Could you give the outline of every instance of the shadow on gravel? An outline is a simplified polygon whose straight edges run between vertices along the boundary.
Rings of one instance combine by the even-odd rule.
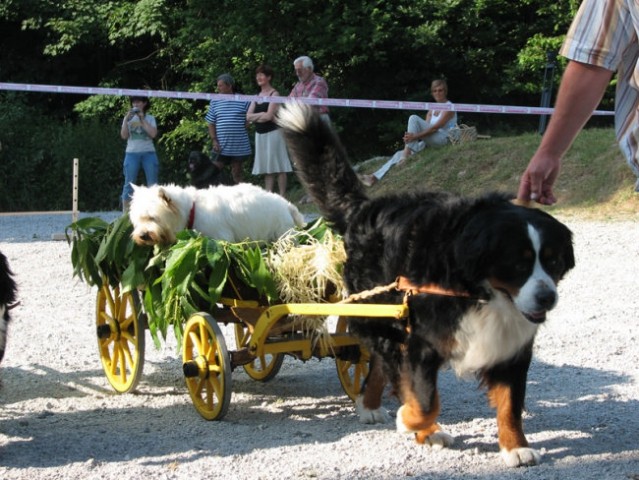
[[[279,375],[268,383],[254,382],[240,371],[233,372],[233,394],[228,414],[222,421],[208,422],[196,414],[185,386],[181,395],[174,373],[175,363],[170,361],[168,374],[158,374],[157,379],[173,392],[162,407],[150,407],[145,402],[158,386],[146,381],[125,406],[114,406],[110,402],[114,395],[95,386],[103,372],[91,370],[63,374],[53,371],[32,380],[14,382],[11,378],[17,369],[9,368],[1,372],[5,379],[4,390],[0,395],[0,432],[6,436],[0,443],[0,465],[17,468],[61,466],[73,462],[115,462],[139,459],[144,464],[166,461],[155,457],[180,455],[180,462],[185,464],[201,457],[244,455],[265,448],[335,442],[351,434],[368,431],[393,431],[393,425],[360,425],[351,403],[343,393],[333,367],[324,362],[305,363],[293,362],[293,367],[286,362]],[[618,387],[632,380],[612,372],[570,366],[558,367],[536,362],[531,370],[527,403],[529,408],[525,429],[535,447],[552,452],[543,461],[552,464],[553,458],[619,453],[636,450],[637,414],[639,407],[637,400],[626,401],[618,395]],[[494,414],[475,382],[457,380],[447,371],[441,376],[442,424],[451,426],[477,418],[492,419]],[[76,398],[67,412],[38,411],[24,415],[19,403],[49,395],[53,398]],[[488,451],[496,451],[496,442],[477,443],[462,431],[454,449],[465,450],[475,447]],[[100,407],[83,411],[83,398],[94,395],[101,399]],[[89,389],[84,392],[70,390],[65,382],[82,385]],[[398,449],[406,440],[402,435],[397,435]],[[546,439],[536,443],[533,436],[543,434]],[[392,409],[397,407],[395,400],[387,399]],[[573,432],[572,438],[565,437],[562,432]]]

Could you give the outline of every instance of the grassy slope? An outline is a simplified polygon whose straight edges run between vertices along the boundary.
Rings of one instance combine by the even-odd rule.
[[[467,195],[473,195],[490,190],[497,190],[516,193],[520,176],[539,143],[540,137],[535,133],[509,137],[484,139],[464,145],[427,150],[411,158],[406,165],[392,168],[382,181],[369,189],[372,196],[392,191],[424,187],[430,189],[445,190]],[[639,195],[633,193],[635,177],[628,167],[615,142],[613,129],[587,129],[581,133],[565,157],[555,191],[559,201],[557,206],[548,208],[548,211],[565,216],[575,216],[600,219],[629,219],[639,216]],[[388,156],[361,163],[360,172],[370,173],[385,162]],[[296,202],[302,195],[301,190],[292,190],[291,199]],[[303,207],[307,211],[314,211],[312,207]]]

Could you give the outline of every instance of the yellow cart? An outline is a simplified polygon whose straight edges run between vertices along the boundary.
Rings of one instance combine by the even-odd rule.
[[[264,306],[257,301],[222,297],[214,314],[203,312],[192,315],[185,324],[182,344],[183,372],[195,409],[207,420],[223,419],[229,407],[232,389],[232,371],[240,365],[253,380],[268,381],[277,374],[286,354],[305,361],[313,357],[320,358],[331,357],[335,359],[338,377],[346,394],[354,401],[368,372],[369,354],[348,331],[346,317],[382,317],[403,318],[408,314],[404,304],[392,305],[340,303],[292,303]],[[106,281],[97,293],[96,321],[99,352],[106,377],[115,390],[122,393],[134,390],[140,380],[144,359],[144,342],[145,316],[140,307],[139,292],[120,293],[119,287],[113,288]],[[322,340],[298,326],[299,322],[292,321],[293,316],[314,317],[338,316],[337,325]],[[236,349],[230,351],[219,324],[234,324]]]

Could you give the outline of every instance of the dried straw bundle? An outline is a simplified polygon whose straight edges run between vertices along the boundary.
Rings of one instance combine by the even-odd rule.
[[[320,241],[304,231],[294,235],[285,235],[272,245],[268,252],[267,264],[276,283],[281,300],[286,303],[311,303],[328,302],[328,296],[334,291],[341,298],[345,289],[342,274],[342,268],[346,255],[342,239],[327,229]]]
[[[342,268],[346,255],[342,239],[327,229],[320,241],[304,231],[294,235],[285,235],[271,245],[266,262],[276,284],[280,298],[285,303],[317,303],[343,299],[346,290],[342,276]],[[300,329],[307,336],[312,338],[314,347],[318,344],[324,349],[330,349],[331,343],[325,317],[301,317],[294,320],[295,329]]]

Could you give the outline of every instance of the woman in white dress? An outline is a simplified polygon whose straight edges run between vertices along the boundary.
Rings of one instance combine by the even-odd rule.
[[[286,193],[287,183],[287,173],[293,171],[283,137],[274,119],[279,104],[274,102],[254,102],[250,104],[247,114],[247,120],[255,126],[255,158],[252,175],[265,175],[265,190],[274,191],[275,179],[277,179],[279,194],[284,197]],[[262,64],[256,68],[256,81],[260,89],[259,95],[264,97],[279,96],[278,92],[272,86],[273,70],[267,65]]]

